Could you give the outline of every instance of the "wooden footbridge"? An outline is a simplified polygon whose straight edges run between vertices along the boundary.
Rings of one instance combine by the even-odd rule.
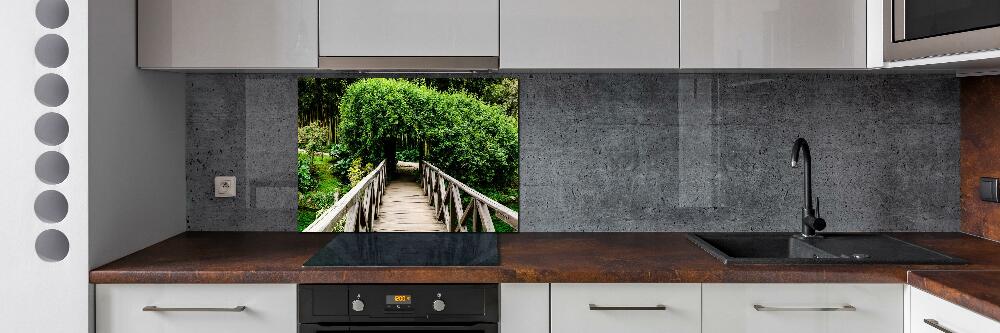
[[[317,219],[303,231],[308,232],[323,232],[332,231],[342,222],[344,232],[494,232],[493,217],[518,231],[518,213],[455,179],[431,164],[423,161],[419,163],[401,162],[396,166],[404,176],[392,181],[387,180],[384,159],[380,164],[331,207],[319,215]]]

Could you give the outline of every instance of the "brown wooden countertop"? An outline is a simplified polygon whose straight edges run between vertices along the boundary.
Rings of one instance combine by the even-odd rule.
[[[683,233],[524,233],[499,235],[501,265],[493,267],[302,267],[303,263],[331,239],[333,234],[280,232],[186,232],[96,269],[90,273],[90,282],[95,284],[116,283],[491,283],[514,282],[654,282],[673,283],[764,282],[787,283],[829,282],[850,283],[905,283],[909,270],[1000,270],[1000,244],[960,233],[893,233],[892,236],[970,261],[968,265],[766,265],[726,266],[687,240]]]
[[[911,285],[943,299],[971,310],[995,320],[1000,321],[1000,270],[968,271],[942,270],[938,271],[909,271],[907,282]]]

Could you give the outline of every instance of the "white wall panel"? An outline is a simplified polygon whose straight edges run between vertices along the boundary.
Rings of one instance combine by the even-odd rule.
[[[88,78],[88,2],[84,0],[65,0],[69,10],[66,22],[54,28],[45,28],[36,18],[36,1],[5,1],[0,14],[0,74],[0,156],[0,223],[3,229],[0,235],[0,265],[0,332],[86,332],[89,323],[88,318],[88,172]],[[56,184],[46,184],[35,176],[35,161],[41,154],[50,150],[64,155],[69,167],[65,180]],[[69,133],[66,140],[53,147],[36,138],[34,127],[39,117],[50,112],[58,113],[68,121]],[[67,41],[68,55],[64,63],[54,68],[45,67],[35,57],[36,41],[48,34],[57,34]],[[57,106],[44,106],[36,100],[34,91],[37,78],[50,73],[65,78],[68,94],[65,101]],[[66,217],[58,222],[45,222],[34,213],[34,202],[37,195],[46,190],[60,191],[67,199]],[[35,251],[36,237],[47,229],[56,230],[65,235],[69,243],[68,254],[59,261],[44,261]]]

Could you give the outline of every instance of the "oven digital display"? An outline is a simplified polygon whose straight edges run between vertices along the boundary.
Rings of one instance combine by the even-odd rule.
[[[386,305],[408,305],[412,304],[412,299],[411,295],[386,295]]]

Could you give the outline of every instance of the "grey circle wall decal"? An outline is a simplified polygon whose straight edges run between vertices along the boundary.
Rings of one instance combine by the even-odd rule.
[[[68,97],[68,85],[64,78],[56,74],[48,73],[39,78],[35,85],[34,92],[37,100],[45,106],[56,107],[64,103]]]
[[[36,239],[35,246],[36,253],[42,260],[50,262],[57,262],[62,260],[68,255],[69,249],[69,239],[61,232],[54,229],[49,229],[40,233]]]
[[[68,199],[61,193],[54,190],[45,190],[36,197],[34,204],[34,209],[37,217],[44,222],[53,223],[61,222],[68,215]]]
[[[53,151],[47,151],[39,156],[39,157],[36,161],[35,168],[36,176],[44,183],[51,185],[62,183],[68,176],[69,168],[68,160],[61,153]]]
[[[59,114],[50,112],[43,115],[37,120],[34,128],[35,134],[39,141],[46,145],[53,146],[58,145],[65,141],[68,136],[69,128],[69,124],[65,117]]]
[[[55,68],[63,65],[66,61],[69,54],[68,45],[65,39],[59,35],[49,34],[41,37],[37,42],[35,48],[35,55],[39,63],[48,68]]]
[[[40,0],[36,6],[36,18],[41,25],[47,28],[52,29],[59,28],[68,20],[69,12],[69,7],[65,0]]]

